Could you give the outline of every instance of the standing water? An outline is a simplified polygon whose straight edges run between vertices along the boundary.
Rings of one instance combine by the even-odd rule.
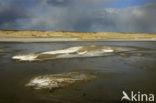
[[[131,93],[129,92],[133,91],[137,93],[139,91],[143,93],[150,94],[156,94],[156,84],[155,80],[156,76],[156,42],[58,42],[54,43],[0,43],[0,103],[35,103],[33,102],[42,103],[120,103],[123,95],[122,92]],[[20,58],[24,56],[24,60]]]

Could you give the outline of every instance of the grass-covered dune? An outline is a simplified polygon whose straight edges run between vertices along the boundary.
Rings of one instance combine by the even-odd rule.
[[[101,40],[156,40],[156,33],[120,33],[104,32],[77,32],[61,31],[24,31],[8,30],[0,30],[0,38],[3,39],[10,38],[8,39],[15,38],[13,39],[18,38],[28,38],[26,39],[31,38],[55,38],[53,39],[61,38],[72,39],[72,38],[76,40],[92,40],[90,41],[98,40],[96,41]]]

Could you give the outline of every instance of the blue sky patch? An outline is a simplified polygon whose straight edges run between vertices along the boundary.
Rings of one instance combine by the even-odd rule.
[[[114,0],[106,5],[108,6],[106,7],[113,8],[126,8],[134,6],[138,6],[148,4],[146,3],[151,3],[156,2],[156,0]]]

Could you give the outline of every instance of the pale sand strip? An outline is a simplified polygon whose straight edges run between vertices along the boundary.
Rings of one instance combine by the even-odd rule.
[[[69,41],[77,41],[77,38],[0,38],[0,42],[56,42]]]
[[[98,40],[94,39],[96,40],[80,40],[76,38],[0,38],[0,42],[57,42],[72,41],[156,41],[156,39],[110,39]]]

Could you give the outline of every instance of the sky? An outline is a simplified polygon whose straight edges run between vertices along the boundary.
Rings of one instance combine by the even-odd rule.
[[[116,32],[139,33],[156,33],[156,0],[0,0],[0,30],[38,30],[61,31],[68,31],[89,32]]]

